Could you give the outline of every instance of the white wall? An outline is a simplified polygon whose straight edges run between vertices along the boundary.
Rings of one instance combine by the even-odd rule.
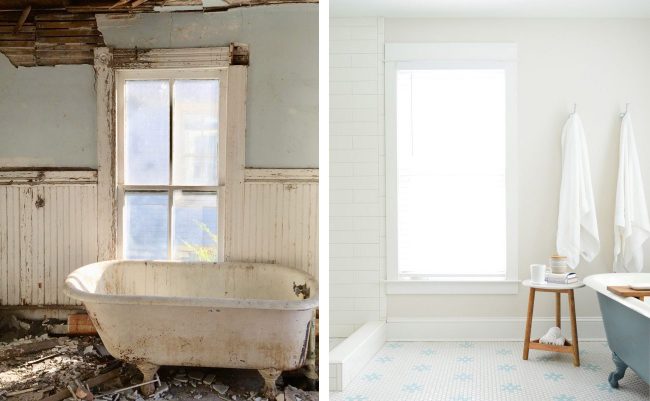
[[[288,168],[318,167],[318,4],[293,4],[271,6],[245,7],[217,13],[166,13],[136,14],[131,18],[110,19],[98,16],[98,25],[108,47],[191,47],[222,46],[234,42],[249,43],[251,56],[248,79],[246,153],[247,167]],[[15,69],[0,53],[0,165],[24,166],[96,167],[96,126],[93,66],[64,66]]]
[[[645,173],[646,192],[650,193],[650,78],[650,20],[502,19],[411,19],[384,19],[385,42],[514,42],[518,44],[519,61],[518,66],[519,250],[519,277],[527,278],[529,264],[543,262],[554,252],[561,156],[560,133],[572,103],[576,102],[585,127],[590,154],[593,181],[601,240],[601,254],[591,263],[582,263],[577,270],[580,276],[610,271],[613,251],[613,214],[618,156],[619,110],[627,102],[631,103],[642,168]],[[527,292],[521,289],[518,295],[427,296],[390,295],[386,302],[388,318],[482,317],[520,317],[525,315]],[[594,293],[588,288],[576,292],[577,313],[579,317],[592,317],[600,315]],[[333,112],[332,146],[352,140],[357,133],[352,125],[337,131],[336,118],[351,112]],[[541,294],[536,301],[536,316],[553,316],[551,297]],[[384,236],[384,225],[380,224],[372,230],[368,228],[364,235],[372,238]],[[346,210],[350,221],[362,214],[354,212],[352,202],[349,207],[333,205],[335,210]],[[384,252],[371,270],[383,276]],[[383,193],[373,199],[366,199],[366,204],[383,203]],[[375,161],[381,173],[384,159],[378,156]],[[351,160],[361,159],[363,152],[346,156]],[[355,282],[352,275],[349,279],[345,285],[353,286]],[[332,309],[332,321],[337,322],[337,311]],[[344,314],[351,324],[361,324]],[[339,237],[333,224],[332,237]],[[335,21],[333,32],[335,36],[338,25]],[[368,78],[369,70],[359,76]],[[378,297],[376,308],[382,307]],[[332,270],[337,267],[333,257]],[[335,149],[331,158],[337,158]],[[354,271],[354,266],[344,271]]]
[[[381,19],[375,18],[360,19],[332,19],[330,30],[330,197],[330,335],[334,337],[346,337],[367,321],[383,319],[385,315],[385,306],[382,300],[381,269],[384,263],[385,249],[385,219],[383,79],[383,25]]]

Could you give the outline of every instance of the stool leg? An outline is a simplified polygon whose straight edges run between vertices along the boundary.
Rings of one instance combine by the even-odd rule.
[[[523,360],[528,360],[531,331],[533,312],[534,307],[535,293],[535,289],[531,287],[529,291],[529,298],[527,316],[526,328],[525,333],[523,355]]]
[[[572,341],[574,364],[576,367],[580,366],[579,349],[577,328],[575,306],[574,295],[574,291],[573,289],[568,292],[569,300],[569,306],[571,322]]]
[[[555,293],[556,303],[556,327],[561,328],[561,295],[560,291]]]

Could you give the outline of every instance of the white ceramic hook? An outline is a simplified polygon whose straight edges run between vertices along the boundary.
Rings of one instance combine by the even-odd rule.
[[[620,114],[620,116],[621,118],[625,116],[625,114],[626,116],[629,110],[629,107],[630,103],[626,103],[625,112]]]

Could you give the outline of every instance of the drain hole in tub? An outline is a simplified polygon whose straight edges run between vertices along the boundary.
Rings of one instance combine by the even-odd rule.
[[[302,284],[297,284],[293,281],[293,290],[296,296],[301,299],[305,299],[309,298],[310,293],[310,289],[307,285],[306,283]]]

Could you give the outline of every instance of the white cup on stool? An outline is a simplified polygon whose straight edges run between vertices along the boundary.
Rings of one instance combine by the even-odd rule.
[[[545,284],[546,282],[546,265],[542,264],[531,264],[530,266],[531,278],[531,283],[536,284]]]

